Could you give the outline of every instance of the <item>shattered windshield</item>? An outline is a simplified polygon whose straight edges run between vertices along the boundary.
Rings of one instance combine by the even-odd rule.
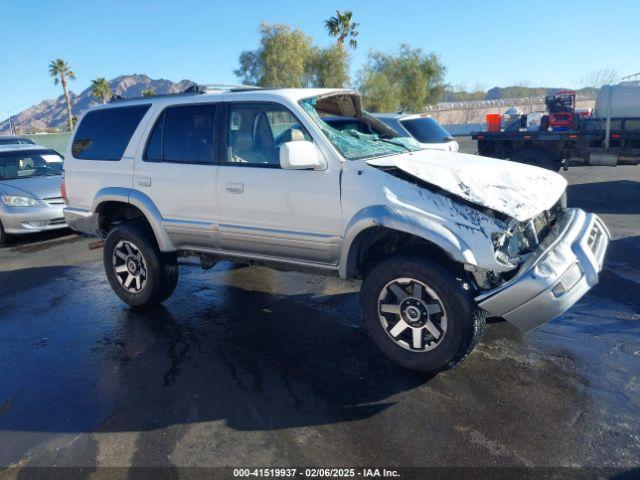
[[[412,139],[405,137],[384,138],[377,134],[366,134],[353,129],[338,130],[332,127],[323,121],[315,107],[318,98],[303,99],[300,103],[302,107],[330,141],[345,158],[352,160],[398,154],[411,151],[421,150]]]

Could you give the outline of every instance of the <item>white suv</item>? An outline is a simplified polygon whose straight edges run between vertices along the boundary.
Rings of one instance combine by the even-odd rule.
[[[65,160],[66,218],[71,227],[104,238],[104,265],[110,285],[123,301],[139,308],[167,300],[177,286],[179,256],[199,256],[205,269],[223,258],[289,269],[309,269],[347,279],[362,278],[361,307],[364,325],[380,349],[395,362],[412,369],[435,371],[450,368],[468,355],[480,339],[486,315],[502,317],[526,331],[566,311],[597,282],[610,235],[598,216],[564,206],[565,180],[559,175],[535,167],[476,156],[422,149],[361,109],[361,101],[356,91],[328,89],[291,89],[199,88],[183,94],[128,100],[97,107],[85,114],[75,132]],[[336,130],[322,120],[323,116],[356,117],[371,125],[378,135]]]

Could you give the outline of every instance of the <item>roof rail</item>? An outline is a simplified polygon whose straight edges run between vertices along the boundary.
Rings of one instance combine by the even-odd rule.
[[[109,103],[148,99],[155,97],[170,97],[184,95],[197,95],[215,91],[230,92],[237,92],[255,90],[261,89],[261,87],[246,85],[209,84],[192,84],[181,92],[162,94],[157,94],[149,97],[141,96],[125,98],[118,94],[114,94],[109,101]]]
[[[218,84],[194,84],[182,91],[182,93],[206,93],[210,91],[216,91],[235,92],[261,89],[261,87],[249,85]]]

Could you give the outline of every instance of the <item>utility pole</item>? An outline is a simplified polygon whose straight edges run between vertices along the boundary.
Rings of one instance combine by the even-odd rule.
[[[12,119],[12,117],[10,113],[8,119],[9,119],[10,133],[11,135],[15,135],[15,130],[13,126]]]

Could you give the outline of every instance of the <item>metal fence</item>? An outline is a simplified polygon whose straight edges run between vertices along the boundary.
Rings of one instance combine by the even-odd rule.
[[[534,96],[532,97],[511,98],[503,99],[454,102],[440,102],[434,105],[429,105],[425,107],[425,111],[431,112],[438,111],[456,110],[477,109],[484,109],[496,107],[502,107],[536,105],[545,105],[545,96]],[[595,100],[595,95],[579,94],[575,97],[577,101],[584,101]]]

